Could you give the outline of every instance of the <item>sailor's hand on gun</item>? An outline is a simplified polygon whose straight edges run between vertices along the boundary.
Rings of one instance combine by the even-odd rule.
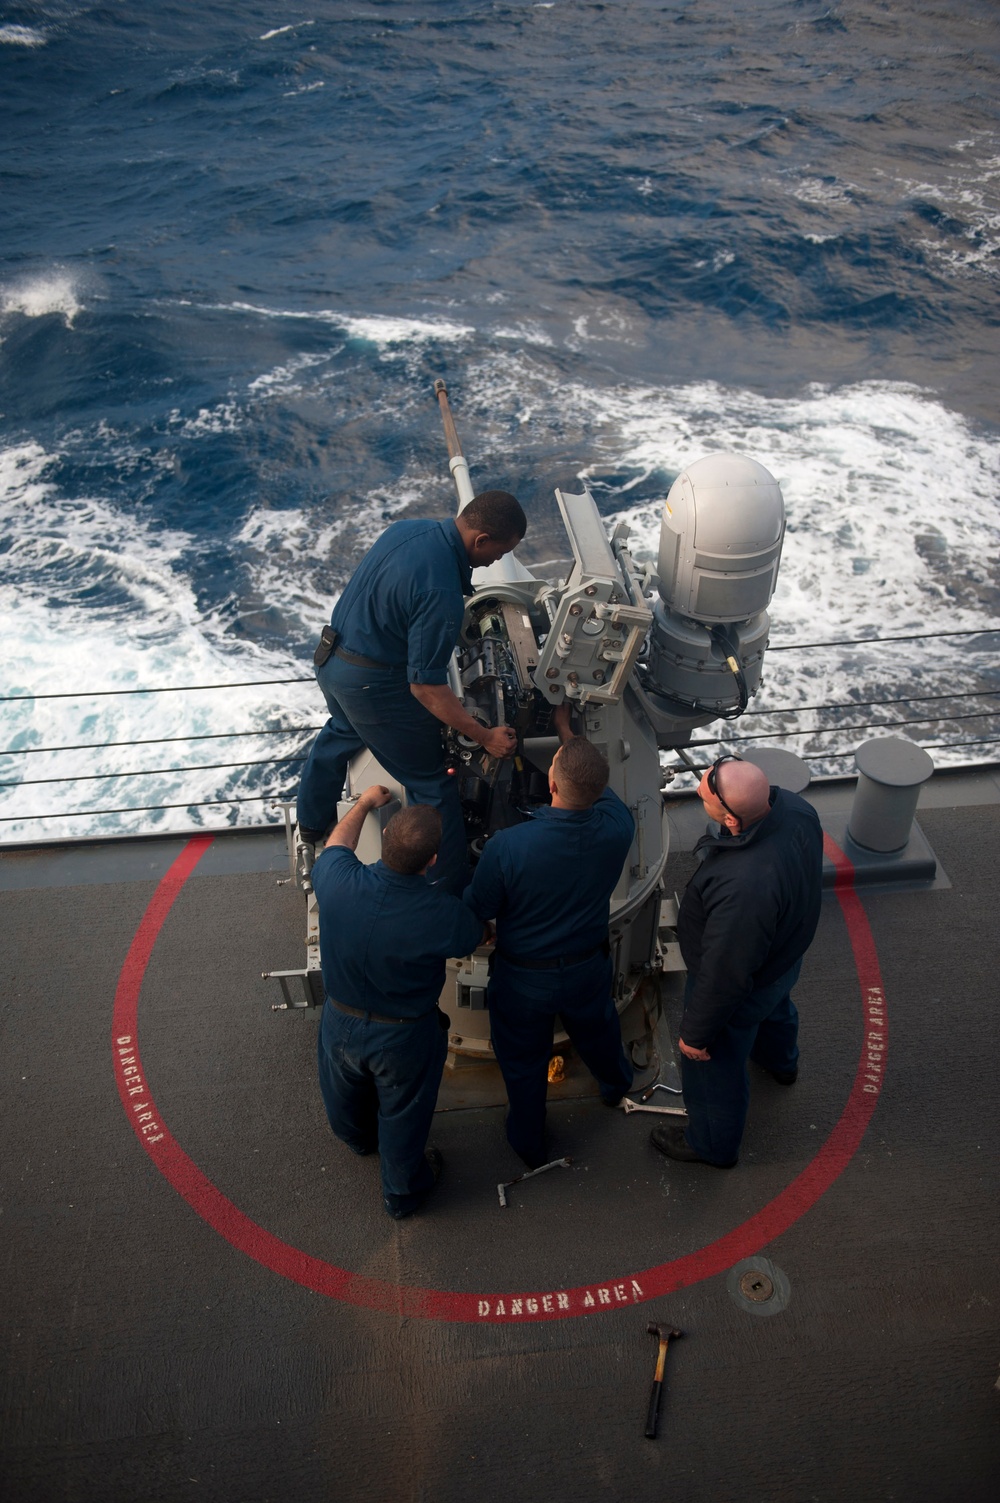
[[[482,747],[490,757],[499,758],[506,758],[512,756],[517,748],[517,733],[513,728],[504,724],[484,731],[481,742]]]
[[[392,800],[393,796],[391,790],[382,785],[371,785],[359,796],[359,803],[364,803],[369,810],[383,806]]]

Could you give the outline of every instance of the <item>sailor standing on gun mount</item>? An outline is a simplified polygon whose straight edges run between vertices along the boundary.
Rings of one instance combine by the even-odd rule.
[[[490,566],[516,547],[526,533],[526,517],[517,499],[506,491],[487,491],[473,498],[455,519],[394,522],[372,546],[338,601],[313,658],[331,716],[314,743],[302,774],[298,798],[298,881],[307,888],[316,845],[334,823],[350,759],[366,745],[387,772],[406,789],[408,802],[439,808],[443,829],[435,881],[448,891],[459,893],[466,877],[466,841],[457,786],[447,774],[441,726],[449,726],[480,744],[492,757],[510,757],[516,748],[516,732],[506,725],[488,728],[469,715],[448,685],[448,666],[462,623],[465,596],[472,593],[471,568]]]

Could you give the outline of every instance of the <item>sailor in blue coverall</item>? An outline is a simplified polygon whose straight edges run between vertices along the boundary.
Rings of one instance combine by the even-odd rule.
[[[447,1050],[447,1017],[437,1008],[448,956],[469,954],[483,938],[484,926],[460,900],[424,880],[440,843],[441,820],[437,809],[416,804],[398,812],[383,833],[382,860],[367,867],[354,854],[366,814],[391,799],[390,790],[376,785],[366,790],[334,831],[312,870],[319,913],[321,961],[326,996],[318,1044],[319,1079],[331,1130],[359,1155],[379,1151],[385,1209],[397,1220],[417,1210],[436,1181],[441,1165],[440,1153],[426,1147]]]
[[[394,522],[376,541],[340,596],[316,653],[317,677],[331,716],[315,740],[302,774],[298,798],[299,880],[307,889],[314,848],[335,820],[350,758],[367,745],[387,772],[406,789],[408,802],[432,805],[440,810],[443,822],[442,846],[434,881],[457,893],[467,878],[465,836],[457,787],[446,771],[441,726],[448,725],[480,744],[492,757],[510,756],[516,748],[516,733],[508,726],[487,728],[468,714],[448,685],[448,665],[460,631],[472,568],[491,564],[513,549],[525,534],[526,520],[518,501],[506,491],[490,491],[475,497],[455,519]]]
[[[736,1164],[749,1106],[748,1058],[783,1085],[794,1085],[798,1071],[798,1012],[790,995],[819,922],[822,893],[823,835],[817,813],[805,800],[786,790],[770,786],[762,769],[730,755],[717,759],[697,787],[706,812],[721,828],[702,837],[695,849],[700,862],[687,887],[678,912],[677,935],[688,971],[679,1041],[687,1128],[665,1124],[652,1130],[651,1144],[672,1159],[729,1168]]]
[[[529,822],[493,834],[486,843],[472,882],[463,896],[478,918],[496,920],[496,952],[488,992],[493,1050],[506,1084],[509,1106],[506,1128],[509,1144],[532,1169],[546,1162],[545,1131],[547,1078],[556,1014],[585,1064],[598,1081],[603,1102],[614,1107],[632,1084],[633,1072],[625,1054],[611,990],[612,970],[608,940],[609,902],[634,836],[634,821],[626,805],[607,787],[608,763],[601,753],[583,738],[570,736],[568,705],[555,713],[562,742],[548,776],[553,805],[539,809]]]

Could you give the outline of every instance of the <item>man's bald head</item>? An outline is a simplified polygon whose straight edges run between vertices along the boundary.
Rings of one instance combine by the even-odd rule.
[[[715,768],[716,795],[708,788],[708,773],[703,776],[698,787],[698,793],[710,818],[737,833],[755,823],[769,813],[770,786],[766,775],[761,768],[748,761],[732,759],[721,762]]]

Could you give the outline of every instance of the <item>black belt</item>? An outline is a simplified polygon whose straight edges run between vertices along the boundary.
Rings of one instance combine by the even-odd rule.
[[[327,996],[326,1000],[335,1008],[346,1015],[378,1023],[389,1024],[407,1024],[419,1022],[431,1013],[427,1013],[414,1017],[389,1017],[368,1011],[360,1010],[331,998]],[[438,1007],[434,1007],[442,1030],[447,1030],[450,1026],[450,1018]]]
[[[356,666],[378,669],[388,669],[396,666],[372,659],[364,655],[351,652],[337,645],[334,651],[334,655]]]
[[[600,944],[581,951],[554,957],[517,956],[502,950],[495,951],[499,957],[512,965],[522,968],[545,970],[570,966],[581,962],[599,953],[610,955],[610,942],[606,940]]]

